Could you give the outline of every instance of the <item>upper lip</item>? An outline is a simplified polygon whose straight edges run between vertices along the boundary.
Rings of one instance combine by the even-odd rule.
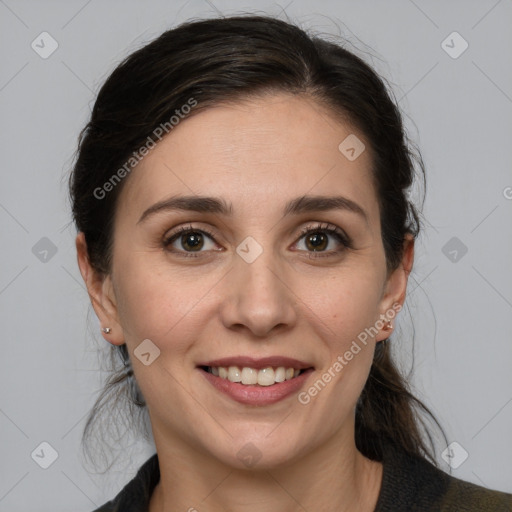
[[[249,368],[260,369],[267,367],[281,367],[299,369],[307,369],[313,367],[313,365],[296,359],[282,356],[273,356],[256,359],[256,358],[241,356],[235,357],[227,357],[199,363],[197,366],[217,367],[225,367],[236,366],[240,368],[247,367]]]

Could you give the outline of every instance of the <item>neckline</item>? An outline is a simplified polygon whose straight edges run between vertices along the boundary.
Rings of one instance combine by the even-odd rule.
[[[397,496],[401,497],[400,502],[407,503],[409,507],[418,502],[418,493],[425,491],[414,476],[419,474],[433,482],[436,493],[447,485],[447,480],[439,475],[450,478],[425,459],[410,454],[400,447],[390,442],[382,444],[382,456],[376,461],[382,463],[382,473],[380,489],[373,512],[387,512],[395,509]],[[149,505],[153,492],[160,480],[160,472],[157,452],[142,465],[133,480],[128,483],[116,502],[124,506],[123,510],[137,512],[142,510],[149,512]]]

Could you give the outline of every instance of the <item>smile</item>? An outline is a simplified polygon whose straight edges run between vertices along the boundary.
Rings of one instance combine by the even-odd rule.
[[[269,405],[278,402],[299,392],[305,386],[305,382],[314,371],[314,367],[309,363],[286,357],[277,356],[260,359],[245,357],[232,357],[203,362],[196,367],[216,392],[220,392],[220,396],[226,396],[235,401],[246,405],[259,406]]]

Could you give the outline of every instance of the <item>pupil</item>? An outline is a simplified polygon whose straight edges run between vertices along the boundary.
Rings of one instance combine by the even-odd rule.
[[[308,242],[313,248],[313,250],[324,249],[325,249],[326,243],[326,236],[320,233],[316,233],[311,235],[308,237]]]
[[[202,241],[202,237],[200,234],[196,233],[189,233],[187,234],[182,236],[182,243],[184,247],[189,249],[196,250],[201,248],[203,244]]]

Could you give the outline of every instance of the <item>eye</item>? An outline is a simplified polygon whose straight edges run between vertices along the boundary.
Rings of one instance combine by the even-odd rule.
[[[351,247],[351,242],[347,235],[340,229],[334,225],[326,224],[318,224],[315,226],[310,226],[302,230],[299,242],[296,243],[299,250],[304,250],[308,252],[319,253],[326,253],[321,256],[327,256],[342,252],[346,249]],[[320,256],[319,254],[313,256]]]
[[[210,250],[218,250],[216,245],[213,241],[213,234],[204,229],[199,229],[189,226],[187,227],[181,227],[167,236],[163,243],[164,247],[171,252],[180,253],[184,256],[196,257],[194,253],[198,253]]]
[[[318,224],[316,225],[307,227],[301,231],[299,241],[295,244],[299,250],[318,254],[311,254],[309,255],[315,257],[326,256],[332,256],[338,254],[351,247],[351,242],[348,236],[340,229],[336,226],[329,224]],[[205,229],[198,229],[190,225],[181,227],[171,233],[164,239],[163,244],[164,248],[169,251],[185,257],[199,257],[199,254],[206,251],[219,251],[218,247],[214,241],[214,234]]]

